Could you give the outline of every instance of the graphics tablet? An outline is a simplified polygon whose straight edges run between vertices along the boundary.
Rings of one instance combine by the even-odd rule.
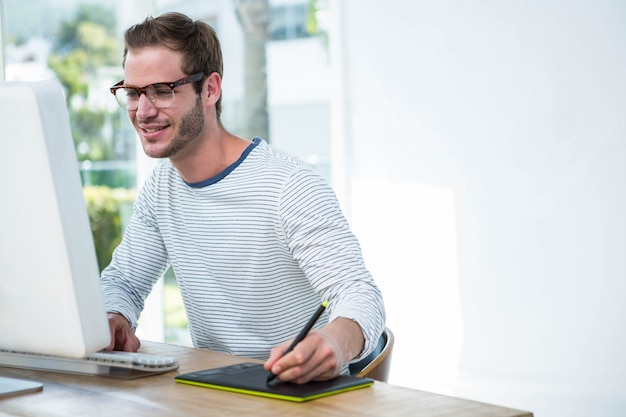
[[[268,371],[264,369],[262,364],[246,362],[234,365],[182,374],[175,377],[177,382],[210,388],[298,402],[302,402],[340,393],[371,386],[375,381],[371,379],[348,376],[340,376],[330,381],[314,381],[304,384],[285,383],[277,380],[267,384]]]

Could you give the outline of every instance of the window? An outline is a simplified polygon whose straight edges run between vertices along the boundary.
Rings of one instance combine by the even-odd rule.
[[[272,7],[270,13],[270,39],[276,41],[303,38],[312,36],[307,29],[307,20],[308,8],[306,4],[291,4]]]

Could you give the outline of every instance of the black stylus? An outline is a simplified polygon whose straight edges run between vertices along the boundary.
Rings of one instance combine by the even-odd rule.
[[[324,301],[317,310],[301,331],[294,340],[281,357],[285,356],[287,354],[292,351],[297,344],[303,340],[319,318],[324,311],[328,304],[328,301]],[[270,371],[267,379],[267,383],[270,383],[276,376]]]

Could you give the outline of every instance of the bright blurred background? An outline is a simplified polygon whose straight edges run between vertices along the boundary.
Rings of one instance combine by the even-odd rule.
[[[101,268],[119,239],[134,193],[156,162],[145,159],[127,119],[107,89],[121,78],[121,37],[126,26],[172,9],[213,24],[221,38],[225,59],[223,124],[241,136],[259,135],[308,162],[330,181],[361,243],[368,265],[385,293],[389,326],[397,336],[389,383],[529,410],[539,417],[626,416],[626,366],[621,356],[626,350],[626,256],[626,76],[626,3],[618,0],[409,1],[395,0],[307,0],[117,1],[1,0],[3,53],[0,67],[6,80],[31,80],[57,76],[66,86],[75,142]],[[173,275],[167,274],[155,290],[139,326],[140,337],[189,345],[185,316]],[[251,46],[258,36],[264,39],[262,51]]]

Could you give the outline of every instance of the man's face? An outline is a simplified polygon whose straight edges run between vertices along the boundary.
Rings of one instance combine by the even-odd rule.
[[[144,151],[148,156],[156,158],[180,158],[192,150],[194,144],[199,143],[205,124],[205,114],[201,96],[197,95],[192,84],[186,84],[174,88],[175,98],[173,104],[166,108],[158,108],[151,102],[145,94],[140,95],[138,109],[128,112],[130,119],[139,135]],[[160,83],[169,83],[180,79],[188,75],[181,71],[181,54],[164,47],[148,47],[128,52],[125,63],[125,85],[139,87]]]

